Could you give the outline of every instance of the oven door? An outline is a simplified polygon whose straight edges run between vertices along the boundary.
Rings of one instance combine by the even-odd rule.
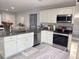
[[[68,36],[61,35],[57,34],[54,34],[53,37],[53,43],[59,45],[66,47],[68,46]]]

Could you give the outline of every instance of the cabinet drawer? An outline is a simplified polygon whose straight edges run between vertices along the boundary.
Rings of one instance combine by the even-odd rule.
[[[4,37],[4,41],[11,41],[16,40],[16,36],[12,36],[8,37]]]
[[[34,36],[33,33],[30,33],[25,35],[28,37],[33,37]]]

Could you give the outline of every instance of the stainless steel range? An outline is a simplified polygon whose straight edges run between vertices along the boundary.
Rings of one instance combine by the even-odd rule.
[[[68,47],[68,36],[57,34],[53,34],[53,43],[59,45],[66,47]]]

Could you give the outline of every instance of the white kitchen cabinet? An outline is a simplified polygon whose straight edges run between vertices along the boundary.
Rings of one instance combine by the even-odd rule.
[[[47,38],[46,34],[48,34],[44,31],[41,31],[41,42],[46,42],[46,38]]]
[[[75,7],[67,7],[63,8],[59,8],[55,9],[41,10],[40,13],[40,23],[56,23],[57,15],[66,14],[72,14],[74,16]],[[72,24],[74,22],[72,19]]]
[[[5,58],[9,57],[15,54],[16,54],[16,41],[10,41],[6,43],[5,48]]]
[[[53,32],[51,31],[41,31],[41,42],[44,42],[49,44],[53,44]]]
[[[24,50],[25,50],[33,46],[33,43],[34,39],[33,41],[34,37],[34,33],[32,32],[29,33],[21,34],[10,36],[5,37],[1,38],[0,43],[0,49],[2,50],[0,54],[4,59],[8,59],[7,58],[16,54],[23,51]]]
[[[40,22],[43,23],[43,22],[50,23],[56,23],[56,14],[55,16],[56,12],[55,14],[54,10],[42,10],[44,11],[40,11],[40,16],[39,14],[40,18]]]
[[[27,43],[28,41],[24,39],[20,39],[18,40],[17,41],[17,52],[20,52],[26,49],[27,47]]]
[[[67,7],[65,8],[59,8],[58,10],[58,14],[73,14],[74,8],[75,7]]]
[[[16,54],[16,36],[12,36],[8,37],[5,37],[4,40],[4,51],[3,55],[6,56],[4,58],[10,57],[11,56],[15,54]]]
[[[24,42],[26,42],[24,39],[22,34],[18,35],[17,36],[17,42],[16,40],[17,44],[17,48],[16,46],[17,50],[17,52],[22,52],[20,51],[24,50],[24,46],[23,48],[24,45],[25,47]]]
[[[57,14],[61,15],[62,14],[72,14],[72,24],[74,24],[74,18],[75,6],[73,7],[69,7],[63,8],[59,8]]]
[[[22,51],[33,46],[33,36],[34,38],[33,33],[27,33],[29,34],[25,34],[17,35],[17,52],[21,52]]]
[[[26,34],[28,36],[24,38],[28,39],[27,40],[27,48],[29,48],[33,46],[34,42],[34,33],[30,33]]]

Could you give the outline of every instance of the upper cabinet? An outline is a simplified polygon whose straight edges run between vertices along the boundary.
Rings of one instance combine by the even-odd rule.
[[[56,18],[58,14],[72,14],[73,16],[75,8],[76,7],[67,7],[63,8],[59,8],[55,9],[44,10],[40,11],[40,22],[42,23],[43,22],[52,23],[56,23]],[[72,22],[73,24],[73,21]]]
[[[44,22],[51,23],[56,23],[56,18],[55,14],[56,16],[56,11],[52,9],[53,10],[46,10],[40,11],[40,22]]]
[[[75,7],[67,7],[65,8],[59,8],[58,13],[59,14],[73,14],[74,8]]]

